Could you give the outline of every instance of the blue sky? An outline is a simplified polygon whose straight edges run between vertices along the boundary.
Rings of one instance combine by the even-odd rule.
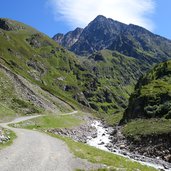
[[[170,11],[171,4],[171,0],[2,0],[0,7],[0,17],[9,18],[23,22],[35,28],[51,37],[58,32],[65,33],[77,27],[84,27],[94,18],[99,14],[121,21],[128,24],[131,23],[135,24],[140,25],[150,30],[155,33],[168,38],[171,39],[171,21],[170,23],[171,15],[171,9]]]

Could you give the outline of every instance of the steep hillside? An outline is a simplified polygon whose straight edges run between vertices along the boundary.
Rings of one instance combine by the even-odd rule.
[[[146,118],[164,118],[171,119],[171,112],[170,114],[171,106],[171,61],[167,61],[156,66],[149,72],[140,79],[137,84],[135,90],[130,99],[128,108],[125,113],[125,119]]]
[[[124,123],[123,128],[123,133],[127,138],[126,144],[132,152],[136,149],[140,154],[141,154],[155,158],[162,159],[166,161],[171,163],[171,103],[171,61],[169,61],[156,65],[153,69],[143,76],[138,82],[133,93],[130,98],[128,108],[125,110],[123,118],[121,123]]]
[[[54,41],[43,34],[30,27],[18,22],[7,19],[0,19],[0,40],[1,44],[0,49],[0,62],[3,69],[15,78],[14,86],[18,81],[18,77],[22,77],[19,82],[22,86],[31,84],[32,90],[27,90],[34,96],[40,96],[37,100],[31,96],[24,97],[20,95],[20,100],[24,98],[26,102],[29,101],[42,109],[41,103],[39,103],[41,98],[42,103],[46,104],[46,108],[54,109],[55,108],[66,108],[51,98],[50,99],[50,94],[64,100],[67,103],[71,105],[77,107],[81,104],[94,109],[99,112],[111,114],[118,112],[127,106],[127,100],[131,92],[132,92],[135,81],[149,66],[143,65],[136,59],[120,54],[119,52],[107,50],[96,52],[90,55],[88,59],[84,58],[79,59],[69,52],[60,46]],[[30,82],[24,84],[24,81]],[[40,88],[37,93],[35,91]],[[49,101],[45,103],[46,99]],[[34,88],[35,85],[38,88]],[[23,94],[24,91],[20,93]]]
[[[129,97],[133,90],[136,81],[147,67],[142,64],[137,60],[133,58],[125,56],[115,51],[105,50],[101,50],[103,51],[96,52],[91,55],[87,58],[81,58],[83,65],[90,71],[91,75],[87,75],[86,78],[91,78],[93,74],[97,80],[94,82],[86,82],[86,89],[82,90],[85,96],[90,103],[90,106],[100,112],[104,111],[111,114],[119,112],[127,107],[127,102]]]
[[[56,112],[60,110],[64,110],[67,111],[72,109],[71,105],[67,105],[68,101],[72,106],[72,103],[77,103],[72,100],[72,94],[69,92],[63,95],[64,88],[67,83],[71,86],[77,83],[75,76],[73,73],[71,68],[74,67],[79,69],[79,65],[75,57],[59,46],[56,43],[46,36],[30,27],[18,22],[7,19],[0,19],[0,67],[4,74],[4,78],[5,79],[1,78],[2,84],[5,88],[1,89],[2,93],[1,103],[11,109],[15,108],[13,113],[19,112],[20,113],[33,113],[33,110],[29,111],[31,108],[27,105],[31,104],[34,108],[37,114],[39,108],[42,112],[42,110],[47,110],[51,112]],[[10,79],[10,89],[2,80],[7,80]],[[8,97],[5,94],[5,89],[11,91]],[[25,109],[26,108],[25,112],[19,107],[23,105]],[[76,88],[79,89],[78,85]],[[65,102],[64,104],[63,99]]]
[[[61,38],[61,37],[54,39],[58,42],[65,46],[65,47],[79,55],[88,55],[100,50],[106,49],[113,50],[117,51],[127,56],[133,57],[137,59],[140,59],[149,64],[151,64],[164,61],[171,57],[171,41],[167,39],[160,36],[156,35],[145,29],[141,27],[132,24],[128,25],[112,20],[100,15],[95,18],[88,26],[83,29],[81,33],[77,34],[77,39],[74,44],[70,46],[70,44],[62,43],[68,38],[68,34],[72,35],[71,31]],[[72,40],[72,36],[70,37]]]

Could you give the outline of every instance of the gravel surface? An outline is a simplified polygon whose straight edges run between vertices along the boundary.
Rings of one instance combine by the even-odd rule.
[[[35,131],[15,128],[7,127],[8,122],[4,124],[0,124],[0,126],[10,129],[16,133],[17,138],[11,146],[0,151],[0,170],[3,171],[71,171],[77,168],[81,169],[90,170],[96,169],[103,166],[89,163],[88,161],[77,158],[72,155],[69,150],[66,144],[62,141],[39,132]],[[22,117],[9,123],[15,123],[26,120],[34,118],[39,116],[31,116],[27,117]]]

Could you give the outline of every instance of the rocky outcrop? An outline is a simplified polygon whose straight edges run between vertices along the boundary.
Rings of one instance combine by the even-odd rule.
[[[54,40],[63,46],[67,48],[69,48],[73,46],[78,40],[83,30],[82,28],[77,28],[73,31],[71,31],[66,34],[67,35],[61,34],[60,33],[55,35],[53,38]]]
[[[0,144],[4,144],[8,142],[10,139],[9,133],[10,135],[9,131],[5,130],[2,128],[0,128]]]
[[[23,28],[25,27],[18,24],[13,21],[13,22],[10,20],[2,18],[0,18],[0,28],[6,31],[21,30],[25,29]]]

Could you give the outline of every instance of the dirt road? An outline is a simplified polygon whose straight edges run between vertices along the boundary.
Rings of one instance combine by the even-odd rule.
[[[94,165],[84,160],[76,158],[70,152],[66,144],[62,141],[39,132],[35,131],[15,128],[12,128],[7,126],[9,123],[0,124],[0,126],[10,129],[16,133],[17,138],[11,146],[4,149],[0,151],[0,171],[71,171],[76,169],[76,168],[89,170],[93,169],[97,169],[100,165]],[[10,123],[15,123],[37,117],[39,116],[31,116],[19,118]]]

